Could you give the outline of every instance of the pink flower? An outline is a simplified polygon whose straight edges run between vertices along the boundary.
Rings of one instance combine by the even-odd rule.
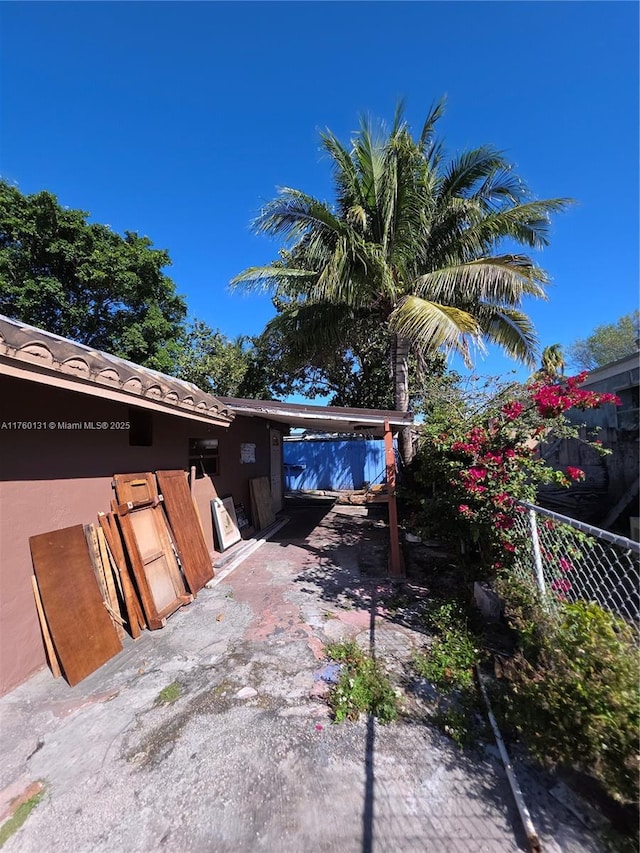
[[[533,398],[539,413],[542,417],[549,418],[556,417],[572,407],[572,401],[570,397],[562,394],[561,386],[557,385],[553,386],[549,386],[543,385],[533,394]]]
[[[467,491],[476,494],[480,494],[487,491],[487,487],[476,483],[467,483],[466,485]]]
[[[502,455],[495,453],[491,452],[487,452],[481,459],[486,463],[493,463],[498,464],[502,463],[503,459]]]
[[[586,475],[582,469],[572,466],[567,466],[566,471],[568,475],[571,479],[575,481],[584,480]]]
[[[497,529],[507,530],[514,526],[514,521],[511,517],[506,515],[502,513],[498,513],[495,519],[495,525]]]
[[[472,453],[474,449],[472,445],[459,441],[455,441],[451,446],[451,450],[455,452],[461,452]]]
[[[505,416],[507,420],[512,421],[516,419],[520,415],[524,409],[523,404],[518,401],[513,401],[506,404],[502,407],[502,412]]]
[[[573,570],[573,566],[571,562],[563,557],[559,559],[559,564],[561,571],[565,573]]]
[[[477,481],[484,480],[487,475],[487,468],[470,468],[468,472],[468,477],[472,480]]]
[[[551,584],[551,588],[555,591],[560,592],[567,592],[571,589],[571,585],[570,581],[565,578],[553,580]]]

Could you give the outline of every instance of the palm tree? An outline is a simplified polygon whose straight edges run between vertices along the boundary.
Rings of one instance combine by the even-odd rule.
[[[295,189],[281,188],[276,198],[265,205],[253,224],[254,231],[278,237],[285,242],[279,260],[267,266],[247,268],[232,280],[233,288],[276,290],[282,312],[270,324],[298,334],[304,340],[331,346],[357,327],[362,317],[375,318],[391,335],[390,367],[397,410],[409,411],[408,356],[411,349],[418,356],[441,350],[460,353],[469,364],[472,344],[481,349],[486,341],[498,344],[512,357],[530,364],[535,361],[537,341],[532,322],[519,308],[525,295],[544,299],[547,276],[527,255],[498,252],[503,240],[537,249],[546,245],[551,212],[563,210],[568,199],[534,201],[503,155],[492,147],[482,146],[447,161],[434,129],[444,110],[443,100],[431,108],[418,139],[413,140],[399,104],[391,129],[364,118],[348,149],[329,130],[321,136],[323,147],[331,159],[336,198],[333,206]],[[412,431],[406,430],[399,449],[405,464],[412,458]]]
[[[561,344],[557,343],[548,346],[543,349],[541,356],[541,367],[536,373],[537,378],[543,378],[558,379],[564,375],[565,361]]]

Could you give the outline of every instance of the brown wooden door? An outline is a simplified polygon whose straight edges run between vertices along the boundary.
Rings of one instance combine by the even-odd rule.
[[[152,472],[139,473],[119,474],[114,475],[114,483],[118,504],[131,504],[135,506],[151,503],[158,497],[158,493],[155,476]]]
[[[187,584],[194,595],[209,581],[215,576],[208,550],[187,483],[185,472],[181,470],[157,471],[157,478],[163,498],[164,505],[178,551]]]
[[[186,591],[172,547],[166,520],[161,505],[155,505],[129,510],[122,503],[118,508],[119,521],[140,595],[149,628],[154,629],[163,627],[168,616],[184,604],[188,603],[193,599]]]

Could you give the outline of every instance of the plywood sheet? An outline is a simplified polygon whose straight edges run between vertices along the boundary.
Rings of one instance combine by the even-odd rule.
[[[111,513],[106,514],[100,513],[98,518],[107,543],[109,556],[119,576],[127,615],[127,619],[131,635],[135,640],[139,637],[142,629],[147,628],[138,595],[129,572],[124,552],[124,548],[117,525],[115,516]]]
[[[252,507],[252,512],[254,524],[257,530],[261,530],[273,524],[275,520],[275,515],[272,504],[269,479],[266,476],[249,480],[250,492]]]
[[[56,651],[65,676],[71,686],[75,685],[119,652],[122,647],[110,618],[104,606],[94,573],[87,543],[82,524],[34,536],[29,539],[33,563],[44,610]]]
[[[61,677],[61,671],[50,631],[47,623],[37,582],[36,576],[32,574],[31,578],[35,601],[42,634],[49,663],[54,678]]]
[[[181,470],[156,471],[157,480],[163,497],[163,501],[188,587],[194,595],[214,577],[212,563],[187,483],[185,472]]]
[[[206,545],[210,556],[213,558],[215,551],[212,514],[211,511],[211,500],[217,499],[217,494],[211,478],[208,475],[203,477],[192,479],[191,486],[191,493],[200,518]]]

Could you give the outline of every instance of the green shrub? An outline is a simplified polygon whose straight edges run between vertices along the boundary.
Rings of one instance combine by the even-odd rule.
[[[413,666],[418,675],[426,678],[441,690],[448,691],[452,689],[467,689],[473,686],[473,668],[478,659],[478,650],[475,638],[466,627],[460,608],[455,603],[445,603],[432,610],[428,616],[428,622],[438,633],[427,650],[423,652],[416,652],[413,657]]]
[[[419,652],[414,654],[413,661],[414,668],[419,675],[427,679],[440,689],[446,691],[456,688],[469,688],[473,683],[473,667],[477,660],[478,652],[473,638],[466,630],[452,629],[441,637],[435,638],[427,652]]]
[[[331,688],[328,700],[336,722],[347,720],[357,721],[361,713],[372,714],[382,723],[387,723],[397,719],[397,698],[389,679],[376,660],[364,653],[353,640],[329,645],[325,652],[330,659],[343,664],[338,683]]]
[[[504,699],[506,719],[522,736],[533,755],[542,761],[569,766],[589,773],[602,782],[611,795],[623,801],[636,800],[638,796],[638,735],[640,724],[640,696],[639,692],[640,658],[633,631],[622,621],[594,603],[563,604],[559,610],[557,623],[537,639],[537,655],[532,663],[523,652],[516,655],[509,668],[509,688]]]
[[[517,631],[519,645],[524,655],[530,663],[535,663],[542,650],[547,645],[549,636],[555,631],[556,622],[553,616],[545,608],[545,603],[533,579],[527,580],[510,572],[503,571],[498,574],[492,585],[495,592],[504,602],[504,612],[507,623]]]

